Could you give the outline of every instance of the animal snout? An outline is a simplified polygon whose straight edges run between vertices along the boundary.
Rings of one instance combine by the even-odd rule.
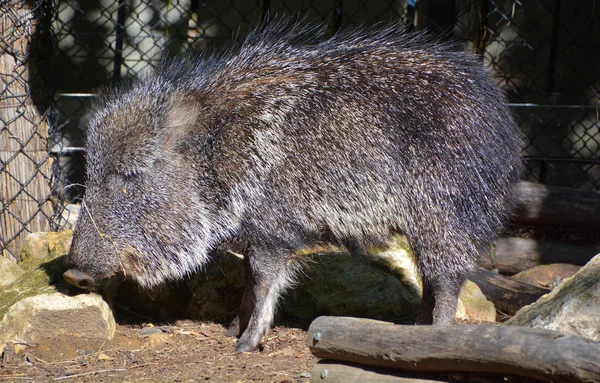
[[[79,288],[84,289],[90,291],[94,289],[95,279],[88,274],[81,271],[73,269],[69,269],[62,275],[68,283]]]

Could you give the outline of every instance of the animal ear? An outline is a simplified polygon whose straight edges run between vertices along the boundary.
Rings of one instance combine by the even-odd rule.
[[[177,146],[186,140],[189,136],[193,128],[197,126],[201,108],[195,100],[183,99],[174,96],[170,101],[165,113],[163,125],[163,137],[166,150],[177,150]]]

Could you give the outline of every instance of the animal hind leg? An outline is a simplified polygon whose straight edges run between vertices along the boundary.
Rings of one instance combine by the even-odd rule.
[[[458,299],[462,285],[465,280],[465,276],[461,274],[454,274],[451,273],[438,276],[433,276],[424,274],[422,277],[423,285],[423,292],[420,310],[415,321],[416,324],[432,324],[441,325],[454,323]]]
[[[468,246],[461,250],[451,244],[442,244],[438,243],[434,246],[424,246],[423,242],[417,240],[410,243],[415,254],[417,265],[422,278],[423,291],[421,308],[416,319],[416,324],[450,324],[454,323],[459,294],[468,273],[474,266],[473,257],[468,255],[472,249]]]

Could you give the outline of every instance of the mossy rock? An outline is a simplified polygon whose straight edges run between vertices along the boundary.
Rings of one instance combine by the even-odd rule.
[[[7,258],[0,256],[0,289],[8,285],[21,276],[25,271],[18,265]]]
[[[76,295],[82,291],[64,282],[63,274],[66,270],[66,256],[69,250],[73,232],[69,230],[61,232],[33,233],[27,236],[19,256],[21,261],[18,265],[25,270],[19,278],[0,289],[0,320],[12,305],[25,298],[41,294],[60,292],[70,295]]]
[[[41,232],[31,233],[26,236],[20,251],[18,265],[25,270],[57,257],[68,254],[72,241],[73,231],[71,230],[56,232]]]
[[[0,290],[0,319],[4,316],[10,307],[19,301],[25,298],[41,294],[46,294],[60,292],[69,295],[76,295],[82,292],[64,281],[62,275],[66,270],[66,256],[62,255],[44,262],[25,271],[23,275],[7,286]]]

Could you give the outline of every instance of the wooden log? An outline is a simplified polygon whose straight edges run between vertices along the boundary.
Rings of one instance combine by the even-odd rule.
[[[414,371],[469,371],[507,373],[555,382],[600,382],[600,344],[567,334],[543,329],[536,329],[513,326],[471,325],[437,326],[417,326],[397,325],[373,320],[343,317],[317,317],[309,328],[309,346],[315,357],[386,368],[396,368]]]
[[[600,248],[593,246],[579,246],[567,245],[536,240],[510,237],[512,238],[501,238],[495,241],[495,266],[502,275],[513,275],[524,270],[543,264],[564,263],[568,263],[580,266],[584,265],[597,254],[600,253]],[[482,258],[480,265],[487,269],[492,269],[491,258],[487,256]]]
[[[497,310],[507,314],[513,314],[521,308],[536,301],[542,296],[550,292],[550,290],[513,280],[509,278],[490,271],[478,268],[475,273],[469,276],[469,280],[478,285],[482,292],[495,306]]]
[[[593,229],[600,229],[600,193],[568,188],[551,187],[531,182],[521,181],[516,189],[516,198],[517,206],[516,217],[518,221],[537,224],[550,224],[564,226],[572,226]]]
[[[398,370],[371,368],[364,366],[354,365],[323,360],[318,362],[311,370],[311,383],[407,383],[450,383],[449,380],[436,380],[414,377],[409,377],[410,373],[403,373]]]
[[[506,372],[501,374],[482,372],[454,372],[408,371],[399,369],[383,368],[354,364],[329,360],[321,360],[311,368],[311,372],[310,383],[446,383],[455,382],[504,383],[508,382],[515,383],[544,383],[544,381],[527,377],[522,377],[511,375]]]

